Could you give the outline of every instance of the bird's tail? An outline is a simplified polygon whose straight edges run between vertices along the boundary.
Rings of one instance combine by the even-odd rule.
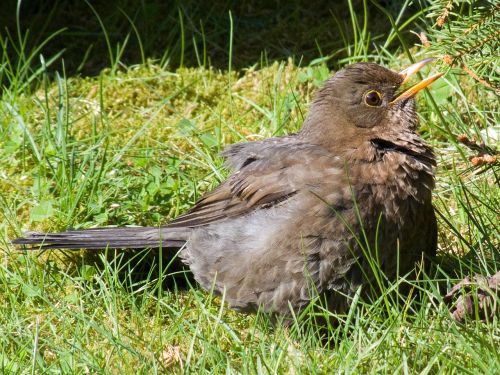
[[[32,232],[26,233],[24,237],[18,238],[11,242],[15,245],[20,245],[29,250],[48,249],[85,249],[126,248],[157,248],[161,247],[170,248],[181,248],[187,240],[191,230],[190,228],[148,227],[126,227],[112,228],[101,228],[82,230],[72,230],[64,232],[54,233],[46,233]]]

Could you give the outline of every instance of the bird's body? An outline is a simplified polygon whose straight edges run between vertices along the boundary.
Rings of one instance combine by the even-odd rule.
[[[342,312],[348,304],[348,298],[358,287],[371,281],[372,275],[370,263],[376,262],[389,279],[393,279],[397,272],[403,275],[410,271],[423,254],[434,255],[436,247],[436,222],[431,201],[435,161],[432,151],[415,132],[416,122],[413,98],[391,101],[404,76],[374,64],[356,64],[336,74],[317,95],[301,132],[294,135],[229,146],[223,154],[233,174],[213,191],[202,197],[190,211],[161,228],[110,228],[49,234],[34,233],[13,242],[19,244],[42,244],[46,248],[105,248],[182,247],[180,257],[191,269],[195,278],[203,288],[222,293],[232,307],[245,311],[260,309],[287,315],[291,308],[298,311],[319,293],[325,296],[332,310]],[[366,95],[375,90],[380,94],[376,106],[366,105],[376,103]],[[360,109],[355,113],[349,110],[350,105]]]

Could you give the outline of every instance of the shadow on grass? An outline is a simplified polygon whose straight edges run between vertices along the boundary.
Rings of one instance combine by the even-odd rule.
[[[13,61],[20,51],[28,53],[48,41],[34,57],[35,63],[39,62],[39,54],[43,55],[46,60],[63,50],[62,58],[51,66],[52,70],[62,70],[63,59],[65,69],[69,76],[76,74],[94,75],[103,69],[121,62],[127,65],[140,63],[149,58],[155,59],[172,68],[180,66],[210,66],[227,70],[230,61],[234,69],[245,68],[257,63],[266,64],[268,60],[281,60],[292,56],[306,63],[319,56],[335,53],[337,58],[349,56],[345,46],[352,42],[353,14],[360,18],[356,22],[361,23],[366,8],[370,20],[368,29],[372,36],[385,35],[391,30],[391,25],[370,1],[348,0],[338,2],[324,1],[279,1],[273,2],[216,0],[208,2],[192,1],[154,1],[140,2],[128,0],[117,2],[91,2],[63,0],[55,1],[20,1],[18,30],[16,13],[17,1],[11,0],[0,4],[0,37],[6,41],[7,51]],[[401,2],[397,0],[381,0],[380,4],[396,17],[401,9]],[[410,15],[420,8],[409,6],[404,15]],[[229,48],[232,30],[233,48]],[[408,37],[414,39],[414,35],[407,33]]]

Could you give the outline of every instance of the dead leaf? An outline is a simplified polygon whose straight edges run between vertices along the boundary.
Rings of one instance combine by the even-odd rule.
[[[183,362],[181,356],[180,347],[178,346],[167,346],[160,354],[158,361],[166,368],[170,368],[178,363],[182,371],[183,367]]]
[[[500,311],[499,307],[500,289],[500,272],[490,277],[486,277],[479,275],[475,276],[472,280],[468,277],[464,278],[461,282],[456,285],[445,295],[444,299],[445,303],[449,306],[452,318],[457,321],[462,322],[468,317],[473,320],[477,317],[482,321],[491,321],[496,313]]]

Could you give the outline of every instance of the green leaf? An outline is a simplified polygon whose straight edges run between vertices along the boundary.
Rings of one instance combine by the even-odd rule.
[[[183,118],[176,124],[181,134],[185,136],[192,135],[196,132],[196,125],[191,122],[190,120]]]
[[[200,139],[204,145],[211,149],[216,148],[219,144],[219,143],[216,138],[212,135],[207,133],[204,133],[199,136]]]
[[[32,209],[30,217],[31,222],[37,222],[45,220],[51,217],[54,213],[54,209],[51,201],[42,201],[36,206]]]
[[[33,285],[25,284],[22,286],[22,290],[24,294],[28,297],[32,298],[37,297],[41,295],[40,289]]]
[[[81,278],[87,281],[92,281],[93,278],[96,273],[96,269],[94,266],[88,265],[82,265],[79,270]]]
[[[453,93],[453,89],[446,81],[442,80],[439,80],[433,84],[432,89],[432,94],[434,98],[434,99],[438,105],[442,105],[448,102],[449,98],[451,97]]]

